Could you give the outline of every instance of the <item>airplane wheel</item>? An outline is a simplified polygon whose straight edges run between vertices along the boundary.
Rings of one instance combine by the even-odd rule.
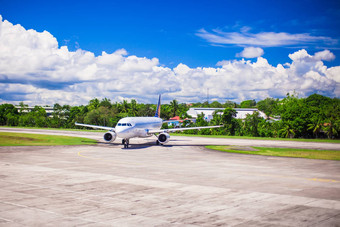
[[[128,148],[129,144],[129,140],[127,139],[123,139],[122,142],[124,146],[124,148]]]
[[[158,140],[156,140],[156,144],[159,145],[160,144]]]

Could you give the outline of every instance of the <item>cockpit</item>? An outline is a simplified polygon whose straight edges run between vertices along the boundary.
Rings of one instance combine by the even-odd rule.
[[[124,128],[124,126],[128,127],[132,127],[131,123],[118,123],[117,126],[123,126]]]

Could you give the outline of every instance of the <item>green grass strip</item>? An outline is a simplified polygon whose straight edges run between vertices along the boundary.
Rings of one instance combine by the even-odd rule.
[[[294,139],[286,138],[280,138],[264,137],[260,137],[240,136],[236,136],[216,135],[203,135],[191,134],[177,133],[173,133],[170,135],[177,136],[197,137],[216,138],[236,139],[241,139],[260,140],[271,140],[288,141],[307,142],[313,142],[332,143],[340,143],[340,140],[338,139],[313,139],[293,138]]]
[[[312,159],[335,160],[340,160],[340,150],[318,150],[306,149],[284,148],[261,147],[253,147],[231,146],[212,146],[210,145],[205,148],[226,152],[257,155],[271,156],[286,157],[303,158]]]
[[[68,145],[88,145],[95,144],[98,142],[95,140],[86,138],[76,137],[65,136],[49,135],[34,134],[18,133],[0,132],[0,146],[45,146]]]

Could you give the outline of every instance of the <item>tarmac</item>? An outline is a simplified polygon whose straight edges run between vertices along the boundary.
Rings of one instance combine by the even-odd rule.
[[[140,139],[130,139],[130,149],[123,149],[119,139],[112,144],[103,143],[101,139],[103,133],[32,130],[19,130],[23,132],[78,136],[99,139],[98,145],[69,146],[44,146],[0,147],[0,226],[340,226],[340,161],[335,161],[234,154],[208,150],[203,146],[208,144],[227,145],[289,147],[340,150],[340,145],[333,143],[315,143],[275,141],[224,139],[171,136],[170,142],[163,146],[154,145],[156,138]],[[0,131],[16,131],[17,129],[0,128]]]

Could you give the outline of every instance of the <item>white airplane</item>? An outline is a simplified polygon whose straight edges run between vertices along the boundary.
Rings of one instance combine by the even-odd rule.
[[[162,124],[170,121],[164,121],[160,118],[160,114],[161,104],[160,105],[161,98],[160,94],[156,112],[155,117],[126,117],[119,120],[115,128],[103,126],[75,123],[75,125],[80,126],[90,127],[96,129],[100,129],[109,130],[103,135],[105,142],[113,142],[117,137],[122,138],[122,143],[124,146],[124,148],[128,148],[129,144],[129,140],[136,137],[143,138],[150,137],[154,134],[157,138],[157,145],[161,144],[162,145],[170,141],[170,137],[169,132],[188,130],[197,129],[212,128],[216,128],[221,127],[224,125],[208,126],[199,127],[181,128],[165,129],[161,129]]]

